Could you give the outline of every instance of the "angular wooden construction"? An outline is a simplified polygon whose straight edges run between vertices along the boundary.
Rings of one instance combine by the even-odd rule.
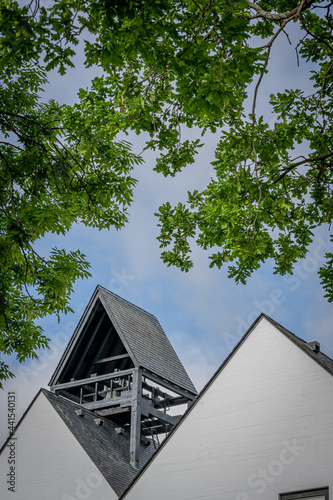
[[[140,441],[150,438],[158,444],[160,435],[169,433],[180,417],[168,414],[170,408],[190,405],[197,396],[197,392],[156,317],[103,288],[98,285],[50,381],[51,391],[67,398],[125,428],[129,428],[131,465],[138,469],[140,461]]]

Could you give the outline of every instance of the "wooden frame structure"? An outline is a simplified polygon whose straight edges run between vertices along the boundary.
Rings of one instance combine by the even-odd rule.
[[[130,433],[130,447],[131,463],[136,469],[139,465],[139,458],[140,440],[151,439],[158,443],[158,436],[168,434],[172,428],[179,420],[182,415],[169,415],[168,410],[173,407],[185,405],[189,406],[194,401],[195,396],[140,368],[134,368],[129,370],[118,371],[100,376],[92,376],[86,379],[72,381],[51,386],[51,391],[79,403],[81,407],[94,411],[98,415],[108,418],[119,424],[121,433],[127,428]],[[152,385],[152,382],[159,383],[159,387]],[[76,396],[78,389],[80,396]]]
[[[168,413],[171,408],[178,407],[184,412],[184,405],[189,406],[198,395],[189,378],[156,318],[101,287],[97,288],[61,360],[49,384],[52,392],[76,402],[82,407],[95,412],[97,416],[107,418],[119,425],[119,433],[129,433],[131,465],[138,469],[140,465],[140,442],[150,440],[158,447],[160,436],[168,434],[174,425],[179,421],[181,414],[176,416]]]

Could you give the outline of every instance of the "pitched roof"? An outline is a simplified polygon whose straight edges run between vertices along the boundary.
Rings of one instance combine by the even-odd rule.
[[[102,425],[97,425],[95,421],[97,415],[89,410],[84,410],[84,417],[78,416],[75,411],[79,406],[72,402],[60,396],[58,396],[46,390],[42,389],[43,393],[88,455],[97,467],[119,497],[127,486],[134,478],[138,471],[130,465],[129,438],[129,433],[120,434],[116,432],[117,425],[101,417]],[[140,460],[141,468],[155,451],[152,441],[149,445],[140,444]]]
[[[177,429],[186,419],[189,414],[195,410],[196,405],[200,404],[203,396],[218,377],[231,359],[236,353],[258,324],[264,317],[269,322],[274,326],[283,334],[287,337],[303,351],[333,376],[333,359],[332,359],[320,351],[316,351],[312,349],[308,342],[302,339],[294,334],[264,313],[261,313],[253,323],[237,344],[203,388],[196,399],[173,428],[154,455],[146,463],[141,469],[137,476],[135,477],[125,490],[120,499],[125,499],[126,495],[133,486],[139,481],[142,474],[149,466],[152,461],[162,450],[167,444]]]
[[[103,288],[99,287],[110,315],[118,332],[122,333],[130,349],[140,366],[194,393],[197,392],[193,384],[178,357],[160,324],[157,318],[151,314]]]
[[[329,357],[320,351],[317,352],[311,348],[308,342],[297,336],[264,313],[261,313],[253,323],[221,365],[202,390],[197,400],[199,399],[202,394],[218,376],[225,366],[244,342],[261,320],[264,318],[268,321],[286,336],[304,352],[313,359],[332,375],[333,375],[333,360]]]
[[[97,304],[98,303],[102,305],[121,341],[132,360],[134,366],[141,367],[188,391],[193,394],[198,394],[195,388],[156,317],[106,289],[98,285],[55,371],[48,385],[55,385],[61,377],[76,345],[78,345],[83,327],[88,320]]]

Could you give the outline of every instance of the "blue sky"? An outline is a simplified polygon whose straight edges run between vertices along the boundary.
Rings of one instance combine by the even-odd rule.
[[[5,439],[7,432],[6,407],[7,391],[16,391],[18,404],[19,418],[41,386],[46,388],[51,375],[75,327],[97,284],[107,288],[157,316],[197,388],[201,388],[222,362],[241,336],[260,313],[264,312],[302,338],[319,341],[324,352],[333,356],[333,307],[325,299],[316,273],[325,252],[330,248],[328,227],[318,230],[307,259],[296,266],[296,275],[284,277],[273,275],[272,263],[267,263],[249,279],[247,285],[237,285],[227,277],[226,269],[209,269],[207,255],[199,249],[193,247],[194,267],[189,273],[166,267],[161,260],[156,237],[158,233],[154,213],[164,201],[177,202],[185,199],[187,190],[203,188],[214,173],[210,164],[218,137],[208,136],[195,164],[188,167],[175,178],[166,179],[153,171],[154,159],[153,154],[147,154],[145,164],[136,168],[134,176],[138,179],[128,225],[120,231],[100,231],[76,225],[66,236],[47,236],[39,244],[39,250],[46,253],[55,245],[73,250],[80,248],[91,264],[91,279],[75,282],[71,305],[75,313],[62,317],[59,324],[55,316],[43,321],[46,335],[51,339],[50,350],[41,353],[39,361],[29,361],[22,365],[10,362],[17,378],[5,384],[5,390],[0,393],[0,442]],[[275,50],[276,61],[271,76],[265,80],[265,86],[259,95],[261,112],[267,112],[267,95],[299,80],[304,82],[304,73],[310,69],[303,66],[295,73],[295,50],[289,47],[285,38]],[[52,74],[46,95],[64,102],[73,103],[79,86],[87,87],[91,77],[97,73],[94,69],[83,70],[78,59],[77,67],[64,77]],[[131,138],[135,152],[142,151],[143,139],[137,136]]]

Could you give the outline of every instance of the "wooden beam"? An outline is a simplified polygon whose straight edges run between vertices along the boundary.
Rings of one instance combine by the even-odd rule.
[[[166,405],[167,406],[175,406],[179,405],[186,404],[189,402],[189,398],[184,396],[172,396],[169,394],[162,391],[158,388],[154,387],[150,385],[143,381],[142,388],[152,393],[154,392],[155,396],[158,396],[163,399],[160,402],[154,401],[154,406],[164,407],[164,400]],[[148,397],[149,399],[149,396],[145,396]]]
[[[142,409],[144,413],[157,418],[162,421],[169,424],[174,425],[179,421],[181,417],[177,416],[172,416],[168,414],[158,410],[147,404],[143,401],[142,404]]]
[[[127,354],[118,355],[105,358],[100,359],[93,362],[92,364],[99,364],[122,359],[129,358],[130,356],[130,355],[126,353]]]
[[[101,341],[99,345],[97,343],[97,349],[95,350],[95,354],[94,359],[101,359],[102,357],[101,353],[104,352],[105,347],[110,344],[110,340],[111,341],[113,346],[113,341],[118,338],[118,336],[116,332],[113,324],[108,315],[106,314],[110,322],[109,326],[103,333]]]
[[[143,372],[143,376],[169,390],[179,395],[181,395],[189,399],[189,400],[193,400],[197,398],[197,394],[186,390],[168,381],[167,380],[144,369]]]
[[[125,413],[130,411],[130,406],[122,408],[121,407],[115,408],[111,408],[100,410],[96,412],[98,415],[103,416],[115,415],[121,413]]]
[[[80,359],[82,360],[86,357],[88,352],[91,348],[92,345],[95,340],[97,332],[100,327],[106,316],[106,311],[104,310],[101,314],[93,331],[89,336],[89,339],[87,343],[84,347],[83,353],[80,355]],[[80,337],[84,337],[86,333],[90,326],[90,321],[89,323],[84,325],[83,330],[83,332],[81,332]],[[73,371],[73,377],[75,378],[78,371],[80,369],[81,363],[79,363]],[[73,352],[74,355],[74,349],[78,346],[80,342],[80,338],[78,338],[78,343],[72,347],[71,353]],[[96,309],[93,314],[96,314]],[[68,358],[69,360],[70,362],[70,358]],[[93,315],[91,318],[92,319]]]
[[[169,424],[157,420],[150,423],[153,425],[147,425],[142,431],[142,436],[147,437],[148,437],[152,436],[152,432],[158,435],[161,434],[165,434],[169,432],[170,432],[171,428]]]
[[[132,398],[116,397],[117,398],[112,398],[105,400],[98,401],[94,402],[84,403],[81,406],[88,409],[92,410],[102,408],[106,408],[119,405],[117,406],[124,407],[131,406],[132,402]]]
[[[67,391],[60,391],[59,394],[62,397],[68,399],[72,401],[75,401],[76,403],[80,403],[80,397],[74,395]]]
[[[133,374],[134,369],[127,369],[129,370],[124,370],[111,373],[83,379],[65,383],[55,385],[51,387],[52,392],[68,388],[79,387],[83,385],[88,385],[96,383],[94,382],[107,381],[116,378],[118,378],[129,375]]]
[[[142,374],[140,368],[135,368],[133,375],[132,399],[131,412],[130,442],[130,462],[132,466],[137,470],[139,466],[140,454],[141,424],[141,413],[142,391]]]
[[[173,399],[167,399],[166,402],[167,406],[172,407],[172,406],[176,406],[184,404],[188,404],[189,402],[188,398],[183,397],[179,396],[181,397],[171,398]]]

